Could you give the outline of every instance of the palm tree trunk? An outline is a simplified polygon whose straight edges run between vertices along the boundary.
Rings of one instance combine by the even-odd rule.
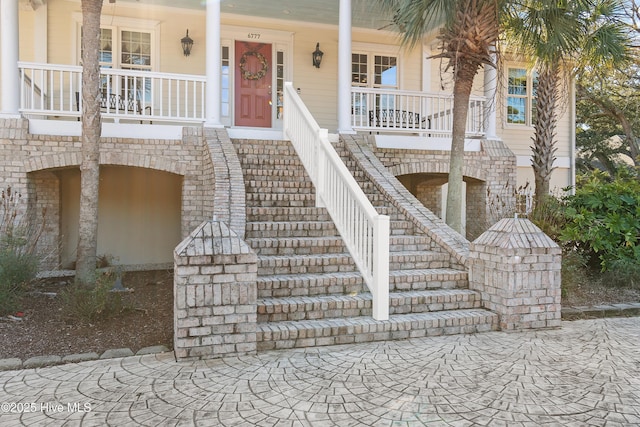
[[[93,282],[95,278],[97,247],[99,171],[99,146],[101,134],[100,93],[99,53],[100,41],[100,19],[102,4],[102,0],[83,0],[81,5],[83,17],[82,40],[83,53],[82,58],[83,65],[82,86],[82,158],[80,167],[81,173],[80,213],[79,218],[79,236],[77,249],[76,272],[76,280],[80,283],[88,284]]]
[[[464,157],[464,147],[466,132],[466,125],[469,105],[469,101],[474,77],[477,72],[478,65],[462,61],[458,65],[453,91],[454,97],[452,132],[452,143],[450,157],[450,167],[448,181],[448,187],[446,213],[446,223],[453,229],[462,234],[463,230],[462,216],[463,200],[463,179]]]
[[[556,105],[558,94],[558,87],[560,75],[557,63],[553,63],[541,69],[538,77],[537,100],[537,117],[534,123],[534,128],[532,165],[534,173],[535,187],[535,204],[541,204],[550,193],[550,180],[555,159],[555,137],[557,120],[556,111]]]

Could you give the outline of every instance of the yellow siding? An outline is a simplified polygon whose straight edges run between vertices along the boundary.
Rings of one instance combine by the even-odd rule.
[[[269,31],[278,31],[281,36],[278,43],[290,45],[286,65],[292,65],[285,80],[291,80],[319,124],[333,132],[337,127],[338,27],[269,19],[257,19],[222,13],[222,40],[233,40],[233,31],[239,28],[248,32],[265,32],[261,42],[270,43]],[[204,12],[174,8],[153,8],[134,3],[118,2],[114,4],[104,2],[103,23],[133,20],[137,22],[156,23],[157,45],[155,71],[205,75],[206,37]],[[60,64],[78,64],[78,40],[80,1],[49,0],[48,52],[49,62]],[[399,38],[388,31],[353,29],[352,36],[353,46],[367,46],[367,51],[376,51],[378,45],[381,52],[396,51],[400,59],[398,78],[401,90],[422,90],[423,62],[422,45],[410,50],[399,47]],[[532,127],[504,124],[506,71],[509,64],[503,64],[499,73],[497,108],[497,133],[518,157],[530,156]],[[432,59],[426,62],[428,82],[424,86],[427,91],[452,93],[451,71],[445,72],[446,60]],[[557,133],[558,150],[556,156],[565,160],[571,155],[572,121],[572,109],[565,100],[558,122]],[[30,60],[33,45],[39,41],[33,39],[33,12],[20,12],[21,35],[20,54],[22,60]],[[182,55],[180,42],[187,28],[194,42],[192,54],[188,58]],[[321,69],[314,68],[311,63],[311,53],[319,41],[324,54]],[[482,69],[474,81],[474,95],[484,95],[484,79]],[[438,54],[437,46],[432,39],[427,44],[426,54]],[[291,33],[291,38],[283,41],[282,34]],[[560,178],[564,185],[569,182],[564,178]],[[557,173],[566,177],[568,173]]]
[[[75,36],[77,30],[75,24],[71,19],[73,12],[80,13],[81,4],[79,2],[61,1],[48,2],[48,56],[49,62],[54,64],[79,65],[74,60],[77,51],[75,51],[77,43]]]
[[[27,11],[19,10],[19,27],[20,31],[19,48],[19,60],[29,62],[34,61],[35,40],[34,39],[34,11]]]

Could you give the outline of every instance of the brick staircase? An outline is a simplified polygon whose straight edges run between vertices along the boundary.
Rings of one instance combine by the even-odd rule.
[[[339,344],[449,334],[481,332],[497,328],[497,315],[480,308],[479,296],[468,288],[467,272],[425,235],[416,232],[412,223],[400,215],[397,209],[391,206],[348,158],[348,152],[338,145],[338,150],[378,212],[389,215],[391,220],[390,255],[390,320],[381,322],[372,319],[372,297],[325,209],[315,207],[315,190],[289,141],[233,140],[243,170],[247,200],[246,240],[258,255],[257,349],[261,350]]]

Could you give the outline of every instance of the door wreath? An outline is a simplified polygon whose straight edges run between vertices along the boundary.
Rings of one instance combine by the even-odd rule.
[[[268,63],[265,57],[261,53],[253,51],[249,51],[242,54],[239,65],[241,73],[243,79],[248,80],[259,80],[267,74],[268,70]],[[249,56],[255,56],[259,62],[261,66],[260,70],[254,73],[251,72],[246,69],[246,61]]]

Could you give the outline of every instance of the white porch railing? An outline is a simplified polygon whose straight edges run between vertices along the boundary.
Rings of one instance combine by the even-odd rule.
[[[453,114],[453,95],[446,94],[353,87],[351,92],[352,116],[352,127],[357,130],[366,130],[380,132],[400,132],[423,133],[433,137],[446,137],[451,135]],[[484,135],[486,98],[473,95],[470,99],[466,130],[468,137]]]
[[[284,87],[284,102],[286,114],[284,116],[284,135],[290,139],[316,189],[317,203],[327,209],[373,296],[373,318],[377,320],[387,320],[389,316],[389,217],[377,213],[328,140],[328,131],[320,128],[289,81]]]
[[[102,68],[100,74],[102,93],[101,104],[103,117],[117,119],[130,119],[150,121],[185,122],[205,122],[205,76],[200,76]],[[20,62],[21,93],[20,111],[26,115],[81,117],[82,67]]]

